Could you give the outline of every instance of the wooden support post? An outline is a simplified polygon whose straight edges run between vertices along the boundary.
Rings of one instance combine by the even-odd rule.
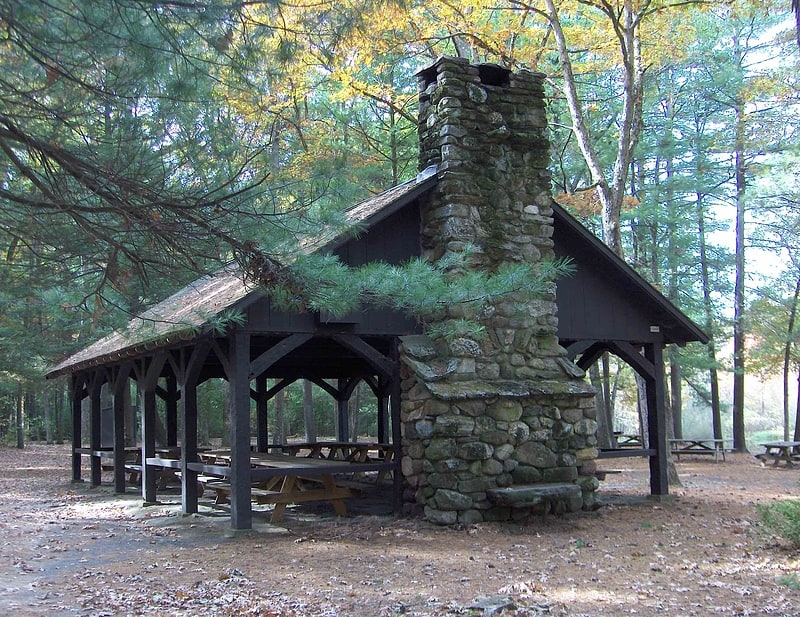
[[[181,416],[181,480],[182,510],[186,515],[198,512],[198,492],[197,479],[198,473],[190,468],[188,464],[197,462],[198,430],[197,383],[198,377],[208,354],[210,347],[207,343],[201,342],[188,354],[183,352],[181,367],[181,386],[179,407]]]
[[[394,451],[393,461],[395,465],[395,470],[393,474],[393,510],[398,517],[402,514],[403,494],[403,480],[400,463],[402,456],[401,407],[401,389],[399,347],[399,341],[396,337],[392,343],[391,357],[393,366],[390,385],[390,397],[392,444]]]
[[[197,472],[190,469],[187,464],[197,462],[197,397],[196,384],[193,380],[182,385],[180,401],[181,425],[181,461],[182,509],[185,514],[197,513],[198,507]]]
[[[178,410],[178,402],[179,394],[177,380],[174,375],[170,374],[165,377],[166,383],[166,395],[165,399],[166,417],[166,445],[169,447],[176,447],[178,442],[178,428],[177,424]]]
[[[84,380],[72,373],[70,386],[72,425],[72,482],[82,482],[82,454],[78,451],[82,446],[82,403],[84,396]]]
[[[116,373],[113,384],[113,424],[114,444],[114,484],[116,493],[124,493],[126,489],[126,474],[125,465],[126,461],[125,446],[125,421],[127,396],[126,391],[129,387],[129,378],[131,367],[129,363],[122,365]]]
[[[231,525],[234,530],[252,529],[252,514],[250,498],[251,481],[250,466],[250,387],[249,383],[250,363],[250,338],[247,332],[235,331],[231,338],[230,359],[231,372],[228,376],[231,391],[230,428],[231,460]]]
[[[669,494],[667,462],[667,449],[666,404],[665,381],[663,355],[663,345],[659,342],[645,345],[645,356],[653,365],[653,375],[646,378],[648,428],[650,447],[656,449],[656,454],[650,456],[650,480],[651,496],[665,496]]]
[[[101,446],[101,390],[103,382],[100,369],[97,369],[92,378],[90,390],[90,450],[93,452],[100,450]],[[102,477],[101,458],[92,454],[90,457],[90,463],[91,467],[90,474],[90,481],[92,486],[97,486],[101,484]]]
[[[155,469],[146,464],[147,459],[155,456],[156,432],[156,394],[154,388],[145,388],[141,396],[142,404],[142,435],[141,476],[142,498],[144,503],[156,503],[157,499],[156,494],[157,481]]]

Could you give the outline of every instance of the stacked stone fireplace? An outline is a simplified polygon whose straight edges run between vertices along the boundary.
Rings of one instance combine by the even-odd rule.
[[[597,484],[594,461],[597,455],[594,392],[558,343],[555,286],[547,296],[532,303],[512,294],[499,298],[475,317],[484,327],[485,335],[433,339],[418,335],[403,338],[402,395],[403,459],[407,510],[422,510],[429,520],[444,524],[517,519],[544,510],[569,511],[594,507]],[[470,260],[455,267],[496,271],[502,264],[522,261],[535,264],[554,257],[548,146],[542,75],[527,71],[513,72],[495,65],[472,65],[459,59],[443,58],[418,74],[420,103],[419,128],[421,169],[436,165],[439,182],[422,212],[423,254],[432,261],[472,246]],[[441,325],[464,316],[469,307],[458,305],[445,308],[436,319]]]

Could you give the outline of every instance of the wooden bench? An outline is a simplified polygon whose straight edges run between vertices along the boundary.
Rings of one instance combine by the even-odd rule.
[[[281,521],[287,505],[305,503],[315,501],[330,501],[338,516],[347,516],[346,506],[342,500],[346,498],[357,496],[359,489],[338,482],[334,485],[319,485],[320,478],[308,478],[292,475],[265,485],[253,485],[250,489],[251,501],[261,505],[270,504],[275,506],[271,519],[273,523]],[[202,482],[206,488],[215,492],[215,504],[220,505],[229,503],[232,487],[229,481],[199,475],[198,480]]]
[[[765,449],[765,452],[755,456],[764,463],[768,461],[773,461],[773,465],[776,466],[781,462],[785,462],[788,467],[793,467],[795,462],[800,462],[800,441],[780,441],[776,442],[769,442],[761,444]]]
[[[725,451],[724,444],[725,440],[721,439],[705,438],[682,438],[678,439],[670,439],[669,442],[671,452],[679,462],[681,455],[713,455],[715,462],[719,462],[720,456],[725,462]]]

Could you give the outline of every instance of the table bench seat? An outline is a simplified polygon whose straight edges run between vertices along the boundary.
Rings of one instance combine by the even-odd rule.
[[[275,505],[276,507],[271,518],[272,522],[279,522],[283,517],[286,505],[305,503],[316,501],[330,501],[338,515],[346,517],[347,511],[343,499],[357,496],[360,489],[337,482],[335,486],[326,486],[318,488],[309,488],[303,485],[304,481],[319,486],[319,478],[304,478],[300,476],[291,476],[283,482],[291,481],[289,487],[285,483],[279,490],[275,490],[277,485],[271,484],[265,486],[253,485],[250,489],[251,501],[260,505]],[[230,482],[210,476],[199,476],[197,480],[206,486],[204,488],[215,491],[215,505],[221,505],[229,503],[232,487]]]

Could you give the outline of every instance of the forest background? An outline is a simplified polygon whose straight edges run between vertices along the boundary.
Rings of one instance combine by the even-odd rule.
[[[353,275],[335,264],[308,263],[297,255],[298,238],[336,222],[342,209],[417,174],[416,72],[442,54],[543,72],[547,78],[554,195],[566,207],[712,336],[711,344],[667,349],[669,401],[675,435],[728,437],[740,451],[766,438],[800,438],[800,354],[797,312],[800,301],[800,85],[800,44],[790,1],[551,0],[299,1],[0,0],[0,439],[22,446],[27,439],[61,440],[69,434],[65,380],[44,381],[46,369],[191,280],[233,259],[268,258],[278,273],[291,260],[300,279],[316,269],[346,291]],[[637,390],[632,371],[606,356],[589,372],[606,425],[626,433],[639,433]],[[280,437],[310,429],[332,435],[333,405],[307,384],[296,384],[271,412]],[[224,387],[207,383],[200,428],[205,438],[224,437]],[[360,434],[370,433],[368,397],[355,396],[353,414]],[[336,294],[310,303],[336,311]],[[404,304],[414,314],[413,297]]]

